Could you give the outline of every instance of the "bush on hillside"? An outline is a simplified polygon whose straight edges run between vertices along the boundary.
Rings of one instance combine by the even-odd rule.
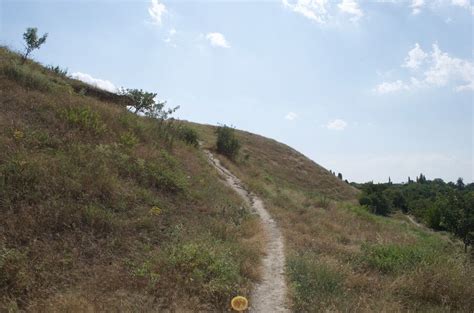
[[[187,126],[181,126],[179,129],[179,138],[186,143],[192,146],[197,147],[198,147],[199,143],[199,137],[197,132],[193,129]]]
[[[219,126],[216,130],[217,137],[216,146],[218,152],[232,159],[236,158],[240,149],[240,143],[235,136],[235,132],[234,128],[223,125],[224,126]]]

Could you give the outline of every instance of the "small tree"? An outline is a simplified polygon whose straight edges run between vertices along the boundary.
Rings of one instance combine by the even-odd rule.
[[[343,177],[341,173],[338,173],[337,177],[341,180],[343,179]]]
[[[39,38],[37,32],[38,32],[37,28],[27,28],[23,36],[24,39],[26,44],[25,47],[25,52],[22,58],[22,64],[26,61],[29,55],[33,50],[38,49],[39,49],[41,45],[45,43],[46,40],[48,35],[47,33],[43,34],[43,36]]]
[[[217,136],[216,147],[218,152],[222,154],[227,156],[232,159],[235,159],[238,154],[240,147],[240,143],[235,136],[235,132],[234,128],[225,125],[223,126],[219,126],[216,130]]]
[[[165,109],[166,101],[162,102],[156,101],[155,98],[158,95],[155,93],[143,91],[142,89],[122,89],[118,92],[122,95],[129,97],[131,100],[131,106],[134,110],[133,113],[137,114],[142,113],[147,116],[163,120],[167,119],[170,115],[176,111],[179,107],[169,109]]]

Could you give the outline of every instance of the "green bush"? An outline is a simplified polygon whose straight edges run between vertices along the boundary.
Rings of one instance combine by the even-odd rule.
[[[87,107],[74,107],[63,110],[61,113],[62,117],[66,119],[68,122],[74,126],[87,131],[91,131],[96,134],[100,134],[106,132],[106,125],[101,119],[100,115],[96,112]]]
[[[36,89],[42,91],[52,91],[56,87],[54,83],[50,81],[48,77],[40,72],[32,70],[26,65],[19,65],[12,62],[4,64],[0,69],[0,72],[7,77],[17,82],[21,85],[27,88]]]
[[[123,134],[120,136],[120,144],[127,149],[131,149],[136,146],[139,142],[139,140],[132,132],[128,132]]]
[[[220,245],[212,244],[204,242],[197,243],[177,243],[168,247],[160,254],[155,262],[156,266],[154,271],[149,271],[151,280],[158,275],[172,275],[172,281],[176,282],[175,287],[180,289],[199,298],[208,300],[221,306],[226,305],[230,295],[239,290],[239,284],[241,281],[238,261],[233,255],[230,249],[226,249]]]
[[[189,145],[196,147],[198,147],[199,143],[199,137],[197,132],[193,129],[187,126],[181,126],[179,130],[179,138]]]
[[[287,269],[291,284],[293,299],[294,310],[297,312],[311,312],[324,311],[330,301],[342,293],[344,278],[342,274],[323,263],[315,260],[312,256],[306,255],[295,256],[290,257],[287,264]]]
[[[59,76],[66,77],[67,77],[68,71],[67,69],[62,69],[62,68],[58,66],[53,66],[51,65],[46,68],[48,69],[55,74]]]
[[[223,126],[219,126],[216,130],[217,137],[216,146],[218,152],[225,155],[231,159],[235,159],[239,152],[241,144],[238,140],[235,135],[235,129],[225,125]]]

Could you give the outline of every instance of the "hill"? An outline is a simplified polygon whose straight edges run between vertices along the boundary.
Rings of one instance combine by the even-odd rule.
[[[433,231],[411,222],[409,218],[399,212],[388,218],[372,214],[368,208],[359,206],[356,200],[360,192],[291,148],[275,141],[237,129],[234,134],[242,144],[240,156],[233,161],[219,155],[221,162],[253,191],[259,195],[282,229],[286,242],[286,271],[293,311],[298,312],[354,311],[367,312],[396,312],[405,311],[444,312],[448,311],[471,312],[474,308],[474,270],[468,256],[463,251],[463,244],[451,234]],[[204,146],[212,150],[216,139],[215,126],[186,123],[196,130],[204,141]]]
[[[240,198],[224,185],[201,151],[179,138],[180,129],[172,124],[138,116],[127,111],[122,98],[73,80],[31,61],[21,65],[16,54],[2,47],[0,51],[0,216],[0,310],[50,311],[162,311],[166,308],[178,310],[188,308],[211,310],[228,306],[229,297],[238,293],[247,294],[258,275],[260,255],[258,218],[251,214]]]
[[[259,218],[231,188],[225,185],[200,148],[188,143],[183,133],[197,132],[204,148],[214,151],[215,127],[182,121],[162,121],[133,114],[126,109],[127,98],[103,91],[69,78],[63,72],[29,61],[22,65],[17,54],[1,47],[0,56],[0,249],[0,310],[40,312],[105,312],[128,311],[161,312],[204,311],[221,312],[229,310],[229,300],[237,294],[248,295],[260,280],[265,238]],[[413,225],[402,216],[377,217],[355,203],[359,191],[291,148],[276,141],[243,131],[235,131],[243,149],[235,161],[216,154],[223,166],[240,179],[247,189],[259,196],[276,221],[285,241],[286,275],[292,309],[297,312],[342,311],[474,311],[473,270],[459,242],[443,233],[435,233]]]

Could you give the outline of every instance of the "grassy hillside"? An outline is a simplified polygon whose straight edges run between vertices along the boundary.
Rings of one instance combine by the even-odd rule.
[[[225,186],[198,149],[181,141],[176,125],[136,116],[126,111],[124,99],[88,86],[31,62],[21,65],[17,55],[2,47],[0,54],[0,311],[66,312],[93,311],[150,311],[163,312],[164,308],[180,310],[188,309],[221,310],[228,307],[229,298],[237,294],[248,294],[253,282],[258,278],[258,268],[261,255],[259,223],[233,191]]]
[[[127,99],[89,86],[33,62],[21,65],[17,55],[2,47],[0,54],[0,199],[0,311],[62,312],[105,311],[159,312],[174,311],[202,311],[221,312],[228,309],[228,299],[237,294],[247,295],[258,278],[263,248],[259,221],[232,190],[226,187],[198,148],[187,144],[181,137],[183,126],[197,130],[206,148],[214,149],[215,127],[184,122],[164,122],[136,116],[125,109]],[[287,278],[294,312],[348,311],[365,312],[419,311],[424,312],[474,311],[474,271],[459,242],[442,233],[434,233],[411,224],[401,215],[390,217],[375,216],[355,203],[359,191],[289,147],[258,135],[237,131],[242,147],[240,154],[234,162],[220,156],[222,163],[265,201],[266,207],[277,220],[286,240]]]
[[[443,233],[435,233],[418,227],[407,221],[402,214],[391,217],[382,217],[371,214],[366,208],[358,206],[356,199],[359,192],[289,147],[266,138],[237,130],[236,135],[242,144],[242,151],[234,162],[221,156],[221,161],[246,184],[263,198],[267,208],[277,220],[284,233],[286,241],[287,267],[287,279],[290,286],[292,306],[295,312],[398,312],[402,311],[445,312],[453,311],[474,312],[474,270],[459,241]],[[205,141],[205,145],[212,149],[215,138],[215,127],[190,123]]]

